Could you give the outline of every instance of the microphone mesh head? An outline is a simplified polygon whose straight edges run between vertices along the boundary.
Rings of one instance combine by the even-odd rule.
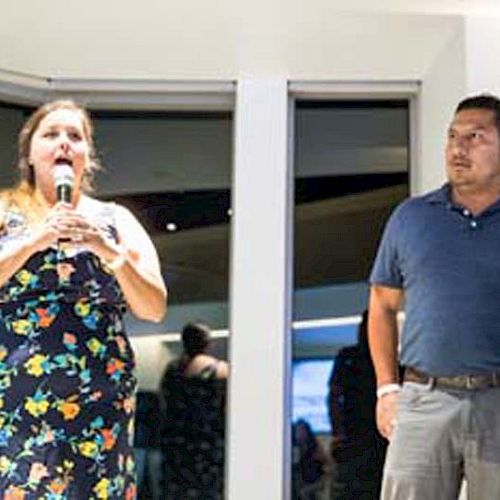
[[[56,187],[64,185],[69,186],[73,186],[74,178],[74,172],[71,166],[64,164],[59,164],[54,167],[53,174],[54,181]]]

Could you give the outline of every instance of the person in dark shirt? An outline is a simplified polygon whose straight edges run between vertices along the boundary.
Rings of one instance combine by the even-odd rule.
[[[376,383],[373,365],[370,357],[367,338],[367,322],[368,312],[364,311],[358,331],[358,341],[356,345],[345,347],[339,350],[330,379],[328,403],[332,430],[332,455],[334,462],[331,498],[335,500],[374,500],[379,498],[387,442],[378,432],[375,419],[376,393]]]
[[[198,323],[190,323],[184,327],[182,333],[183,353],[181,357],[168,364],[161,381],[160,394],[163,421],[161,438],[164,469],[163,500],[195,499],[200,500],[219,500],[223,498],[225,415],[226,380],[228,373],[228,364],[208,353],[210,345],[210,331],[206,326]]]
[[[163,498],[160,490],[161,466],[160,435],[160,424],[161,424],[158,395],[154,392],[141,390],[136,394],[136,411],[134,431],[134,452],[136,463],[137,487],[137,495],[139,500],[159,500]]]

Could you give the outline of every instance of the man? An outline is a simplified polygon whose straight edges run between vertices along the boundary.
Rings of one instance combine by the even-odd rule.
[[[458,497],[463,477],[467,479],[469,499],[500,500],[500,100],[489,94],[464,99],[458,106],[448,131],[446,150],[447,183],[441,189],[405,201],[393,213],[387,225],[371,275],[369,342],[377,378],[377,424],[381,433],[390,440],[384,473],[382,498],[408,500],[454,500]],[[404,297],[406,317],[401,339],[400,361],[405,367],[403,387],[398,384],[398,347],[397,316]]]

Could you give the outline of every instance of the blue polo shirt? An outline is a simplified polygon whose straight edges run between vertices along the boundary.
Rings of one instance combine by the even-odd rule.
[[[405,319],[401,341],[401,363],[435,376],[449,376],[500,371],[500,200],[477,216],[451,201],[449,185],[445,184],[442,188],[419,197],[410,198],[397,207],[388,221],[370,277],[371,283],[405,290]]]

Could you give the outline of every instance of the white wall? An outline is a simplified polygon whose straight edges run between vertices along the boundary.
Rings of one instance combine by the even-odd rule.
[[[460,26],[459,17],[371,12],[346,12],[343,3],[330,0],[291,1],[273,0],[220,0],[211,2],[146,0],[139,2],[128,0],[73,2],[54,0],[50,2],[33,2],[29,0],[3,0],[0,24],[0,68],[44,76],[83,78],[229,79],[256,73],[281,74],[294,79],[338,79],[381,80],[420,79],[445,42]]]
[[[446,42],[436,54],[432,62],[422,76],[422,85],[418,109],[419,113],[418,134],[419,145],[418,152],[419,156],[412,189],[412,193],[421,193],[439,186],[445,179],[444,149],[446,136],[446,131],[456,105],[465,94],[466,65],[465,67],[463,26],[454,35],[448,38]]]
[[[500,95],[500,67],[496,57],[500,50],[500,13],[486,15],[472,15],[467,17],[466,22],[466,34],[465,38],[466,46],[466,63],[467,71],[466,90],[468,94],[484,92],[490,92]]]

